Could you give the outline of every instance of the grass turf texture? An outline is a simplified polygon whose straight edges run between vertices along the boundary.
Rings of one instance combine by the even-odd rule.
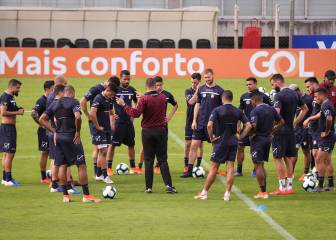
[[[47,185],[39,183],[39,153],[37,149],[36,125],[28,113],[17,118],[18,140],[17,152],[13,167],[14,177],[23,184],[20,188],[0,187],[0,203],[2,207],[0,217],[0,239],[57,239],[61,238],[84,239],[131,239],[258,239],[278,239],[282,237],[233,194],[229,203],[224,203],[222,199],[224,190],[223,184],[217,180],[211,190],[207,201],[193,201],[193,196],[202,189],[203,180],[179,178],[183,165],[183,149],[170,137],[169,142],[169,161],[174,184],[179,192],[176,196],[165,194],[161,176],[156,175],[154,181],[154,193],[150,195],[144,194],[144,176],[112,176],[118,193],[116,199],[104,201],[100,204],[85,204],[80,202],[81,196],[74,195],[75,203],[62,204],[62,195],[48,192]],[[292,196],[284,196],[272,197],[268,200],[256,200],[257,205],[267,205],[266,212],[297,239],[312,239],[333,238],[336,227],[335,193],[327,193],[317,194],[304,192],[301,188],[301,183],[297,180],[303,171],[303,157],[300,153],[295,175],[294,187],[297,192]],[[179,104],[179,108],[168,128],[184,140],[185,109],[184,90],[190,86],[189,80],[166,79],[164,88],[172,92]],[[36,100],[42,93],[42,84],[45,79],[30,79],[22,79],[23,85],[17,103],[30,111]],[[94,182],[90,138],[86,119],[83,117],[82,138],[86,154],[91,193],[100,197],[105,184]],[[252,165],[247,147],[243,171],[245,176],[235,179],[235,185],[250,198],[259,190],[255,178],[250,177]],[[240,95],[246,91],[244,79],[221,79],[216,82],[224,88],[234,90],[234,104],[238,105]],[[70,84],[75,85],[77,98],[80,99],[89,87],[101,81],[97,79],[70,79]],[[278,186],[272,158],[266,165],[268,176],[267,188],[269,192]],[[129,164],[125,146],[116,149],[114,168],[120,161]],[[136,119],[136,152],[139,153],[141,147],[140,128],[140,121]],[[140,92],[144,92],[144,79],[133,79],[131,84]],[[208,161],[211,151],[211,144],[205,144],[204,158]],[[268,80],[260,80],[259,85],[270,91],[270,86]],[[0,82],[1,92],[6,88],[8,79],[2,78]],[[287,83],[298,83],[303,90],[303,81],[288,80]],[[77,170],[73,167],[73,175],[77,177]]]

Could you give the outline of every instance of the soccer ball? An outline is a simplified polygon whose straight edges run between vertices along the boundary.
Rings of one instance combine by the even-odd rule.
[[[317,170],[315,166],[311,171],[311,173],[315,176],[316,176],[317,179]]]
[[[192,176],[195,178],[204,178],[205,174],[205,170],[201,167],[194,167],[192,172]]]
[[[47,178],[51,179],[52,177],[51,170],[47,170],[46,173]]]
[[[104,198],[112,199],[115,198],[115,197],[117,193],[117,191],[115,187],[110,186],[106,186],[103,190],[103,192],[102,193]]]
[[[305,179],[302,185],[303,189],[308,192],[310,192],[317,187],[318,182],[308,178],[309,179]]]
[[[266,89],[264,87],[260,86],[258,89],[259,92],[266,93]]]
[[[316,182],[317,180],[317,179],[316,175],[312,173],[309,173],[304,176],[304,181],[309,180]]]
[[[121,163],[116,166],[116,171],[118,175],[128,174],[129,173],[129,169],[128,165],[124,163]]]

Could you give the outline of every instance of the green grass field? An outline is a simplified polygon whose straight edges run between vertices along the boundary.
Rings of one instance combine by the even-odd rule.
[[[48,193],[48,186],[39,183],[39,153],[37,149],[36,125],[27,112],[24,116],[19,116],[17,124],[18,134],[18,149],[13,168],[14,177],[23,184],[20,188],[0,187],[0,239],[147,239],[279,239],[284,238],[234,194],[227,204],[222,199],[224,188],[223,182],[217,180],[211,190],[207,201],[193,201],[194,194],[202,189],[203,180],[189,179],[179,179],[183,166],[183,148],[170,137],[169,142],[169,161],[172,172],[174,184],[179,192],[177,195],[169,195],[165,193],[161,177],[157,175],[154,180],[154,193],[150,195],[144,194],[144,176],[113,176],[118,193],[116,199],[104,201],[100,204],[81,204],[81,196],[74,196],[75,202],[68,204],[62,203],[62,194]],[[257,205],[267,205],[266,213],[297,239],[333,239],[336,229],[336,207],[335,193],[327,193],[317,194],[304,192],[297,179],[303,172],[303,159],[300,153],[295,175],[295,194],[291,196],[279,196],[264,200],[255,201]],[[190,84],[188,80],[166,79],[165,88],[173,93],[179,104],[179,109],[168,128],[181,139],[184,139],[185,104],[184,91]],[[42,93],[42,84],[45,79],[23,79],[22,91],[17,99],[18,104],[30,111],[35,101]],[[82,139],[86,153],[91,193],[100,196],[104,184],[95,182],[93,176],[89,130],[85,119],[82,130]],[[247,151],[244,167],[244,177],[235,179],[235,185],[247,196],[251,198],[258,190],[256,180],[249,176],[253,166]],[[234,102],[237,106],[240,95],[247,90],[243,79],[221,79],[216,82],[224,88],[234,90]],[[75,86],[77,98],[81,98],[85,91],[100,79],[70,79],[70,83]],[[266,165],[268,174],[267,185],[269,192],[277,187],[273,160],[270,160]],[[124,146],[116,150],[115,167],[118,161],[128,163],[127,150]],[[139,152],[141,147],[140,134],[140,120],[136,120],[136,151]],[[133,79],[131,84],[140,91],[144,91],[144,79]],[[204,158],[208,161],[212,147],[206,143]],[[8,79],[0,79],[0,91],[6,88]],[[266,79],[258,84],[270,90],[270,85]],[[287,83],[296,82],[303,88],[302,81],[291,80]],[[72,172],[77,175],[75,167]]]

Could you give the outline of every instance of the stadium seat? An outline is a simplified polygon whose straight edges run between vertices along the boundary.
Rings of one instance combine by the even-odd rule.
[[[110,47],[113,48],[125,48],[125,41],[121,39],[113,39],[110,44]]]
[[[108,44],[106,40],[104,39],[94,39],[93,44],[93,48],[107,48],[108,46]]]
[[[161,43],[159,39],[148,39],[146,43],[146,48],[159,48],[161,47]]]
[[[218,37],[217,42],[217,48],[226,49],[230,49],[234,48],[234,38],[232,37]]]
[[[40,40],[40,48],[55,48],[55,41],[52,39],[48,38],[44,38]]]
[[[189,39],[180,39],[178,42],[178,48],[190,49],[194,48],[192,46],[192,41]]]
[[[161,42],[161,48],[175,48],[175,41],[171,39],[163,39]]]
[[[33,48],[37,47],[37,43],[36,39],[32,38],[24,38],[22,41],[22,47],[29,47]]]
[[[77,39],[75,40],[75,44],[76,48],[90,48],[90,44],[88,40],[89,39],[79,38],[81,39]]]
[[[20,47],[20,43],[18,38],[14,37],[9,37],[5,39],[5,41],[4,46],[7,47]]]
[[[289,37],[279,37],[279,48],[289,48]]]
[[[129,42],[129,48],[143,48],[143,42],[139,39],[131,39]]]
[[[56,47],[58,48],[62,48],[66,47],[70,48],[74,48],[75,46],[71,41],[70,39],[65,38],[61,38],[57,40]]]
[[[273,37],[262,37],[261,40],[261,48],[274,48],[275,46],[275,38]]]
[[[211,48],[211,45],[209,40],[207,39],[198,39],[196,43],[196,48],[200,49],[204,49]]]

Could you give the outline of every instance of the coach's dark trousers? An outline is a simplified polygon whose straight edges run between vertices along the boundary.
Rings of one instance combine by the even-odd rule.
[[[169,168],[167,160],[167,141],[168,139],[167,130],[163,128],[150,128],[142,129],[142,142],[144,151],[145,169],[146,189],[151,188],[152,190],[153,182],[153,168],[155,157],[157,158],[163,180],[165,185],[172,186],[172,182]]]

